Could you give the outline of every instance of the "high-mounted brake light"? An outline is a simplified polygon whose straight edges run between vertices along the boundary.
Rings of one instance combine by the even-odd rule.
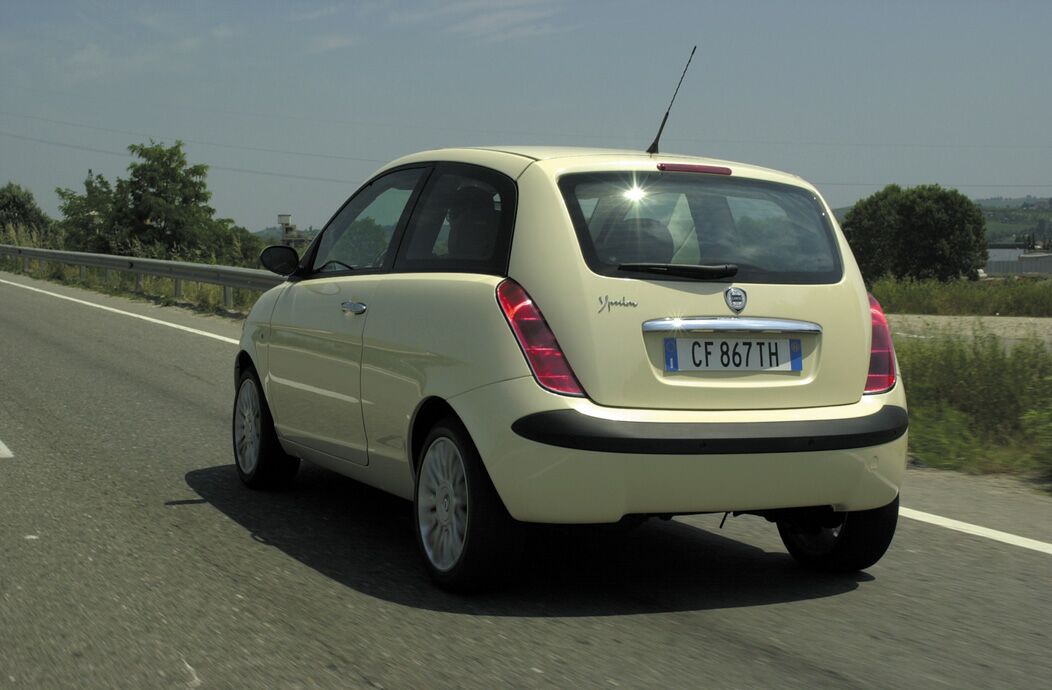
[[[886,392],[895,386],[897,374],[895,366],[895,355],[893,343],[887,319],[879,303],[871,293],[869,295],[872,329],[872,339],[870,363],[864,393],[869,394]]]
[[[540,311],[523,288],[513,280],[507,279],[498,285],[496,291],[498,302],[517,340],[538,383],[547,390],[564,395],[585,396],[584,392],[569,365],[554,335]]]
[[[729,167],[697,164],[658,163],[657,167],[659,171],[668,172],[682,172],[701,173],[723,175],[731,175],[732,171]]]

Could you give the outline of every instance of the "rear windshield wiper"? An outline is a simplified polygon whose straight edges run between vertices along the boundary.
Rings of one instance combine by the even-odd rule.
[[[640,272],[700,279],[716,279],[736,276],[739,267],[735,264],[702,265],[688,264],[654,263],[623,263],[618,266],[619,270]]]

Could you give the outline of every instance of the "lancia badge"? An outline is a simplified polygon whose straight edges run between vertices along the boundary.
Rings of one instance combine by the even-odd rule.
[[[725,301],[729,308],[736,314],[742,313],[747,303],[747,294],[743,289],[736,287],[729,287],[724,292]]]

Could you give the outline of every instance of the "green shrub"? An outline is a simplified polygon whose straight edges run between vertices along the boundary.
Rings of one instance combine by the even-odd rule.
[[[1023,419],[1024,425],[1033,441],[1033,447],[1031,453],[1034,462],[1043,480],[1052,482],[1052,408],[1030,410],[1025,414]]]
[[[985,315],[1048,317],[1052,315],[1052,279],[1040,278],[1009,278],[1001,280],[939,282],[934,280],[917,281],[882,278],[873,283],[871,290],[886,312],[894,314]]]
[[[910,454],[925,465],[958,469],[971,472],[1022,472],[1037,471],[1052,476],[1052,352],[1043,340],[1026,338],[1011,346],[977,326],[970,334],[938,332],[928,339],[896,339],[896,350],[910,406]]]

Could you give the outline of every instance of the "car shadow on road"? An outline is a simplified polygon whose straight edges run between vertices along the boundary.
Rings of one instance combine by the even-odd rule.
[[[798,568],[784,552],[773,553],[676,521],[653,520],[626,535],[602,527],[532,527],[527,530],[521,565],[514,576],[493,592],[464,598],[448,594],[431,585],[415,548],[409,503],[346,478],[305,464],[292,491],[274,493],[254,492],[241,485],[232,464],[191,471],[184,479],[202,499],[245,528],[255,540],[272,546],[339,583],[363,593],[406,606],[466,614],[508,616],[595,616],[716,609],[764,605],[833,596],[852,591],[871,576],[836,577],[809,573]]]

